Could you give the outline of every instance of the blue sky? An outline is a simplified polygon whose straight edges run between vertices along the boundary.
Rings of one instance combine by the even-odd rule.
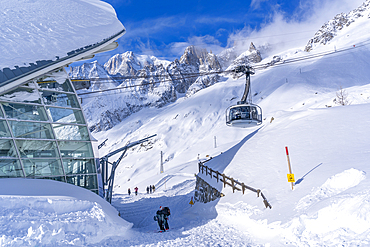
[[[128,31],[119,41],[120,46],[114,51],[96,58],[103,64],[112,55],[129,51],[139,54],[155,55],[160,58],[171,60],[178,59],[188,45],[197,45],[211,50],[216,54],[228,47],[235,45],[239,46],[241,50],[247,49],[251,41],[257,46],[269,44],[274,52],[278,52],[277,48],[284,49],[288,47],[303,46],[324,23],[332,18],[338,13],[346,13],[362,4],[363,0],[251,0],[246,1],[230,0],[226,1],[214,0],[163,1],[141,0],[104,0],[114,7],[120,20]]]

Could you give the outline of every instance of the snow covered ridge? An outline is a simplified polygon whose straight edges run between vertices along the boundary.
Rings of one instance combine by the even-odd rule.
[[[315,34],[313,38],[309,40],[305,48],[305,51],[309,52],[315,47],[320,44],[326,45],[329,42],[336,36],[337,36],[339,31],[349,26],[358,19],[362,19],[362,21],[369,21],[370,15],[370,0],[366,0],[361,6],[356,9],[351,11],[347,14],[343,13],[337,14],[334,18],[323,25]]]
[[[114,9],[108,4],[99,0],[66,0],[62,1],[54,0],[42,0],[34,1],[22,0],[16,1],[8,0],[0,1],[0,22],[4,24],[0,28],[0,54],[2,54],[0,61],[0,69],[26,66],[37,61],[48,60],[56,61],[59,58],[66,57],[69,52],[100,42],[106,38],[118,33],[124,29],[123,25],[117,18]]]

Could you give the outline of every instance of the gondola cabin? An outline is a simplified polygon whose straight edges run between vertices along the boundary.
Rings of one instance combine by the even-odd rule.
[[[245,128],[246,127],[250,127],[254,125],[260,125],[262,122],[262,109],[257,105],[246,103],[244,104],[240,104],[232,106],[229,107],[226,111],[226,123],[228,126]]]

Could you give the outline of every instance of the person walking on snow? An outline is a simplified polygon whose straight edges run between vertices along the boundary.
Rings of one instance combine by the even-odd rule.
[[[154,220],[157,221],[161,231],[165,231],[169,229],[168,220],[169,213],[169,209],[168,207],[164,207],[164,209],[161,205],[160,208],[156,213],[156,216],[154,216]]]
[[[138,187],[135,187],[134,189],[135,191],[135,195],[139,194],[138,193]]]
[[[149,193],[149,189],[148,185],[146,189],[147,193],[148,195]]]
[[[130,188],[128,188],[128,194],[130,197],[131,192]]]
[[[149,186],[150,190],[150,193],[152,193],[152,185]]]
[[[153,192],[154,194],[155,191],[155,186],[154,185],[152,186]]]

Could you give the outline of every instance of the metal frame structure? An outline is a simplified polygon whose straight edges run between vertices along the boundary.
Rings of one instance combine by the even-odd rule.
[[[252,103],[250,91],[251,91],[250,82],[250,75],[255,73],[254,72],[251,67],[247,66],[239,66],[233,70],[236,73],[245,73],[246,77],[245,89],[241,100],[237,102],[237,104],[229,107],[226,111],[226,122],[227,126],[238,127],[248,127],[252,125],[258,125],[262,123],[262,110],[259,106]]]
[[[110,203],[111,203],[113,190],[115,171],[121,161],[125,155],[128,149],[144,142],[156,136],[156,134],[153,135],[145,138],[128,144],[127,145],[112,152],[100,158],[100,165],[102,169],[103,192],[104,198]],[[123,152],[122,153],[118,159],[112,163],[109,162],[109,158],[119,153],[121,152]],[[112,165],[110,172],[110,176],[108,177],[109,170],[108,168],[108,164]],[[108,186],[106,191],[104,187]]]

